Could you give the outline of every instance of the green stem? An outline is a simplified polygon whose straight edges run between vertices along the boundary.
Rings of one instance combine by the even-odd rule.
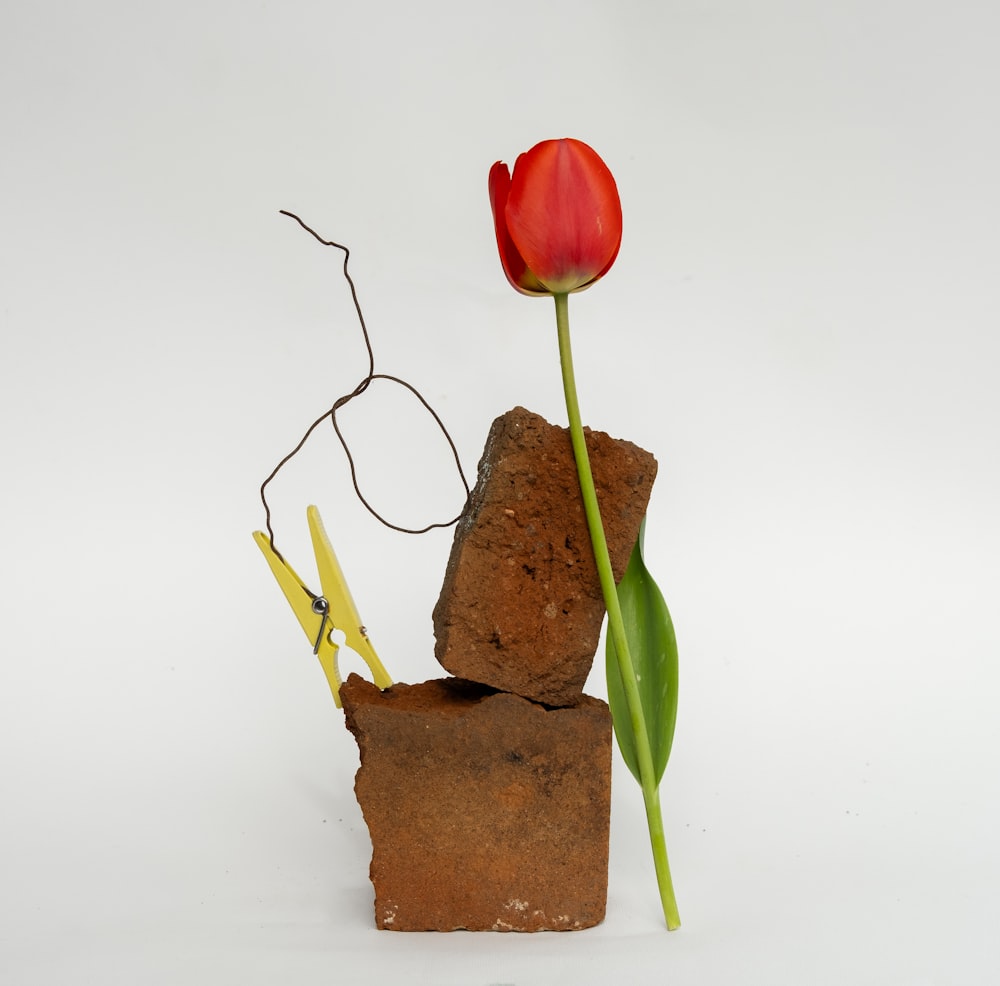
[[[568,294],[554,294],[562,377],[570,428],[571,441],[578,472],[585,513],[607,612],[609,629],[617,655],[633,732],[658,886],[667,926],[671,931],[681,926],[669,870],[657,784],[637,679],[631,658],[587,449],[577,397],[569,331]]]

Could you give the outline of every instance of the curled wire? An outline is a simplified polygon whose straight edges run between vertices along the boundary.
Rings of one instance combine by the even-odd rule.
[[[329,418],[348,460],[353,487],[358,498],[365,507],[377,520],[390,529],[406,534],[422,534],[436,528],[445,528],[453,525],[462,517],[462,511],[449,521],[432,523],[418,530],[391,523],[376,510],[362,492],[358,481],[356,466],[348,444],[337,422],[337,412],[345,405],[365,392],[373,380],[385,380],[400,385],[409,391],[431,415],[449,445],[468,500],[470,489],[454,442],[440,417],[418,390],[405,380],[391,375],[374,372],[374,353],[355,285],[348,268],[350,252],[346,246],[324,238],[308,225],[298,216],[286,210],[279,210],[281,214],[293,219],[322,245],[336,248],[343,252],[343,275],[349,285],[353,302],[358,318],[368,356],[368,372],[352,391],[338,398],[333,405],[313,422],[295,447],[281,459],[260,487],[260,496],[265,512],[266,527],[272,550],[281,557],[275,546],[270,507],[266,495],[266,489],[285,465],[301,450],[317,427]]]

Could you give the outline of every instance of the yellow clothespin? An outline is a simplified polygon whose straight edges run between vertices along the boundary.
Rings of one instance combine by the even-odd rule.
[[[307,516],[323,594],[318,596],[308,590],[297,574],[272,547],[267,535],[257,530],[253,535],[319,659],[327,678],[337,707],[341,707],[340,691],[341,681],[338,662],[339,646],[331,639],[330,632],[336,628],[344,633],[346,645],[360,655],[372,671],[375,684],[382,689],[392,686],[392,680],[376,654],[363,625],[332,546],[323,526],[317,506],[308,506]]]

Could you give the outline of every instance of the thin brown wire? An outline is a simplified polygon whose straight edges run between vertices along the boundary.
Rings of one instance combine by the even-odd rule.
[[[343,406],[366,391],[373,380],[383,379],[398,384],[411,392],[434,419],[449,445],[468,499],[470,489],[454,442],[440,417],[418,390],[406,381],[393,375],[375,373],[373,349],[355,285],[348,268],[350,252],[346,246],[324,238],[296,215],[286,210],[280,210],[280,214],[290,217],[321,244],[341,250],[344,254],[343,275],[348,283],[363,335],[369,362],[368,372],[352,391],[338,398],[331,407],[313,422],[295,447],[279,461],[260,488],[260,496],[265,512],[265,520],[271,548],[278,557],[282,557],[276,547],[271,520],[271,511],[266,496],[266,489],[285,465],[301,450],[317,427],[329,418],[348,460],[353,487],[360,501],[377,520],[390,529],[409,534],[422,534],[436,528],[445,528],[453,525],[462,517],[462,511],[450,521],[432,523],[420,529],[411,529],[389,522],[374,508],[362,492],[358,481],[356,466],[348,444],[338,425],[336,415]]]

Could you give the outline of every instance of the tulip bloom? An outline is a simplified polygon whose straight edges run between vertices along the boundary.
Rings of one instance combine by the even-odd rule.
[[[575,139],[545,140],[517,158],[512,177],[505,162],[496,162],[489,173],[489,191],[500,258],[508,280],[517,291],[530,295],[558,295],[586,289],[606,273],[618,254],[622,233],[622,211],[616,183],[609,169],[595,151],[586,144]]]

